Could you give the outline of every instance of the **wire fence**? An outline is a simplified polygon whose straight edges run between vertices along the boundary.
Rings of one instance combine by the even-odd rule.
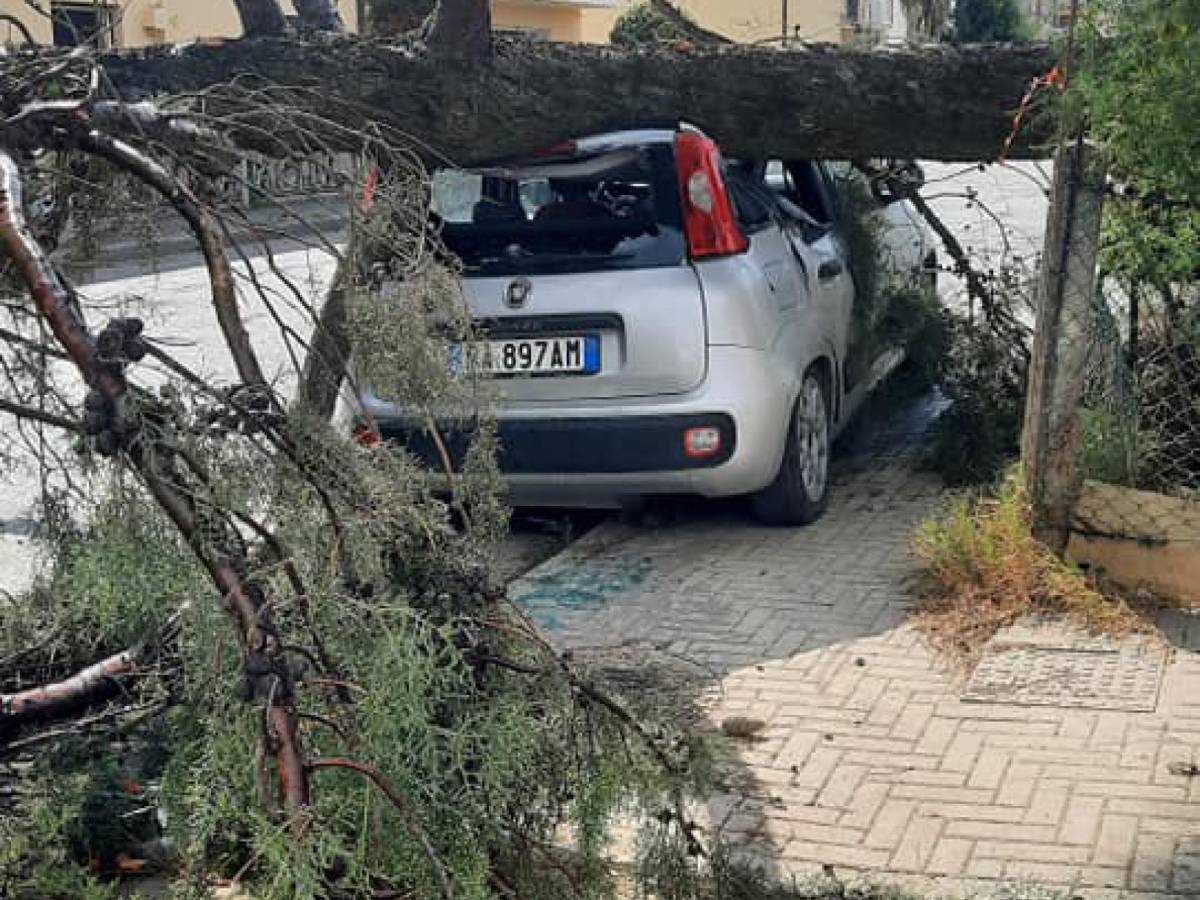
[[[1194,287],[1148,291],[1140,287],[1123,288],[1104,280],[1096,294],[1088,335],[1086,377],[1080,403],[1083,439],[1079,473],[1086,479],[1147,490],[1179,498],[1200,501],[1200,308]]]

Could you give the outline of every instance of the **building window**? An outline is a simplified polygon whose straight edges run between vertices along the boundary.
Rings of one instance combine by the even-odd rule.
[[[53,37],[55,46],[68,47],[89,44],[102,48],[113,47],[113,25],[114,21],[113,8],[109,5],[90,3],[56,3],[52,4],[51,11],[53,22]]]

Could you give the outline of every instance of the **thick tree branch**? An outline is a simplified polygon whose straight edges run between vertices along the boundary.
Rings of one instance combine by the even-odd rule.
[[[426,40],[431,53],[438,57],[480,60],[487,60],[492,55],[491,14],[489,0],[439,0]]]
[[[286,19],[281,8],[276,0],[233,0],[241,20],[244,34],[249,37],[281,36],[286,30]]]
[[[0,728],[36,721],[50,721],[78,711],[82,708],[112,697],[116,679],[131,673],[137,664],[141,651],[134,649],[123,651],[85,668],[67,679],[54,683],[10,694],[0,694]]]
[[[343,259],[338,266],[316,324],[300,380],[297,396],[297,409],[303,414],[325,422],[333,416],[351,352],[351,344],[347,326],[347,288],[349,262]]]
[[[882,157],[977,161],[996,158],[1012,128],[1013,112],[1032,79],[1050,69],[1056,54],[1048,45],[940,45],[901,50],[872,50],[815,46],[789,50],[737,47],[702,48],[692,52],[622,52],[609,48],[498,42],[492,57],[450,65],[418,44],[375,44],[359,40],[318,45],[245,41],[104,58],[106,74],[123,96],[133,98],[206,89],[206,106],[220,115],[219,85],[234,71],[260,77],[267,83],[314,89],[296,91],[292,98],[346,129],[330,144],[347,150],[362,146],[364,122],[379,121],[408,136],[427,159],[447,157],[463,163],[515,154],[601,130],[691,122],[714,134],[732,156],[847,159]],[[250,121],[231,135],[237,142],[275,155],[312,139],[300,126],[291,134],[284,123],[265,134]],[[1012,157],[1042,156],[1051,121],[1027,121],[1017,138]]]
[[[340,32],[344,31],[344,26],[337,8],[336,0],[294,0],[294,4],[302,26],[306,28],[323,31]]]

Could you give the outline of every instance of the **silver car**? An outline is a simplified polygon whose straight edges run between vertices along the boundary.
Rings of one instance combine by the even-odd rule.
[[[686,125],[676,130],[626,131],[579,139],[531,157],[471,171],[448,170],[434,174],[434,206],[447,246],[462,259],[471,311],[487,335],[491,372],[499,382],[500,463],[515,505],[618,507],[649,495],[688,494],[716,497],[747,495],[762,521],[798,525],[816,520],[826,506],[831,442],[880,375],[879,367],[847,365],[854,291],[845,241],[838,224],[837,171],[812,161],[735,162],[724,159],[714,141]],[[358,405],[380,435],[434,458],[422,425],[365,388]],[[906,213],[881,208],[892,268],[915,272],[926,258],[925,236]]]

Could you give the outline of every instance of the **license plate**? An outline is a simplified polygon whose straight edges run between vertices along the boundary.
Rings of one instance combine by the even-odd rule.
[[[600,370],[600,342],[597,336],[563,336],[559,337],[487,340],[483,345],[485,358],[481,367],[484,372],[496,375],[543,374],[594,374]]]

